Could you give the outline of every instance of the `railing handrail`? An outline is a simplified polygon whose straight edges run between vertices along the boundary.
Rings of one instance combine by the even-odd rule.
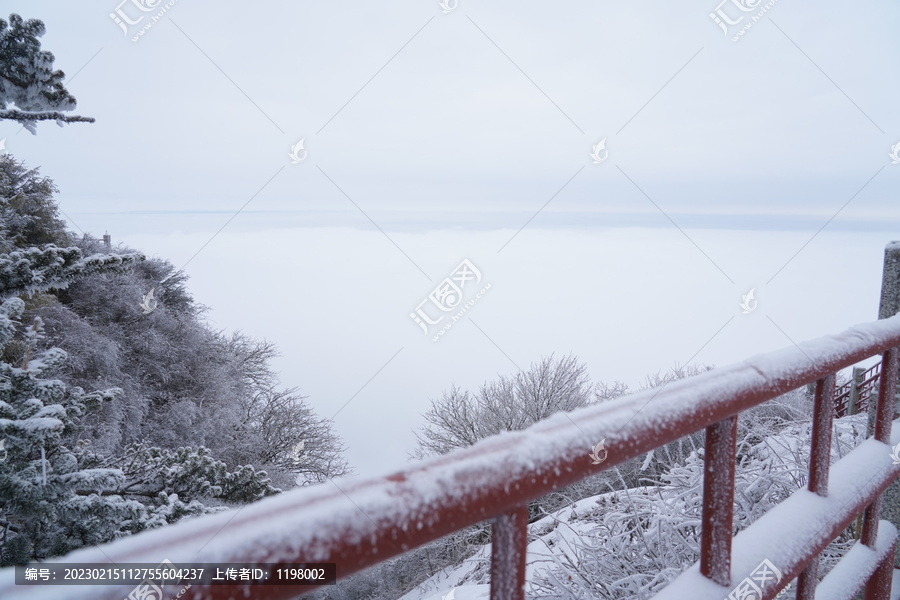
[[[202,517],[69,554],[56,562],[106,563],[133,562],[157,563],[161,561],[221,563],[336,562],[342,577],[483,520],[513,512],[527,502],[716,423],[773,398],[900,345],[900,320],[900,316],[855,326],[839,334],[822,337],[609,402],[557,414],[522,431],[504,433],[460,450],[415,464],[402,471],[354,482],[339,481],[288,492],[238,509]],[[5,599],[53,597],[54,589],[15,587],[11,568],[0,570],[0,596]],[[66,589],[67,599],[121,600],[121,588],[105,586],[76,586]],[[190,588],[182,599],[241,597],[241,586]],[[247,586],[253,598],[289,598],[311,588]],[[601,465],[592,465],[587,452],[602,439],[609,454]]]

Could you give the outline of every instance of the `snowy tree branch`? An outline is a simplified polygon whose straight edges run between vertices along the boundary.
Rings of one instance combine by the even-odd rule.
[[[77,115],[67,115],[58,111],[42,111],[38,112],[22,111],[14,109],[9,109],[0,111],[0,119],[13,120],[20,122],[30,122],[46,120],[54,120],[67,123],[80,122],[94,123],[95,119],[91,117],[85,117]]]
[[[24,89],[28,87],[28,84],[20,79],[14,78],[7,74],[0,72],[0,77],[10,82],[19,87]]]

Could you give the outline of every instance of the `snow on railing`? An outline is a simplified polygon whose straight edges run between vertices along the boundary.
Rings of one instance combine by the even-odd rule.
[[[705,428],[707,433],[701,561],[660,593],[659,597],[722,600],[767,556],[785,577],[762,583],[759,598],[769,600],[798,575],[803,598],[813,598],[818,553],[858,514],[865,511],[862,544],[876,552],[857,551],[852,558],[871,572],[866,599],[882,598],[893,560],[894,529],[879,523],[880,494],[900,473],[889,457],[900,332],[900,314],[740,362],[609,402],[553,416],[523,431],[503,433],[470,446],[389,474],[355,482],[337,481],[284,493],[244,507],[137,534],[99,547],[83,549],[52,562],[112,564],[125,563],[276,563],[335,562],[341,578],[485,519],[493,519],[491,597],[495,600],[521,600],[524,596],[527,502]],[[753,524],[732,542],[736,423],[738,413],[811,382],[817,382],[809,490],[801,490]],[[835,372],[883,353],[875,436],[833,467],[841,482],[829,486],[829,458]],[[68,587],[15,585],[12,568],[0,570],[0,599],[123,600],[130,587],[82,585]],[[180,596],[181,600],[237,598],[283,599],[311,591],[311,587],[238,585],[193,586]],[[588,455],[600,440],[605,440],[606,458],[599,466]],[[798,538],[790,542],[779,527],[788,527]]]

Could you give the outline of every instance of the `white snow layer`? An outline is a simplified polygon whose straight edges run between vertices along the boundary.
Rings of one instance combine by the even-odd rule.
[[[241,508],[189,519],[172,526],[148,531],[95,548],[82,549],[54,562],[106,563],[113,562],[219,562],[334,561],[339,546],[350,544],[376,559],[387,559],[383,544],[408,539],[405,534],[428,528],[434,538],[491,517],[570,482],[631,459],[684,435],[671,427],[677,421],[688,423],[695,430],[869,357],[873,353],[900,345],[900,319],[898,315],[747,360],[600,405],[551,416],[524,431],[502,433],[473,446],[414,465],[403,472],[352,483],[334,482],[287,492]],[[805,547],[801,540],[812,536],[799,525],[813,528],[817,543],[820,529],[832,521],[831,515],[872,487],[871,477],[894,471],[886,444],[869,440],[832,468],[832,481],[853,483],[833,485],[828,499],[802,491],[772,510],[734,540],[733,574],[749,574],[766,556],[777,566]],[[722,599],[723,588],[700,576],[695,566],[662,591],[666,598]],[[59,598],[61,587],[15,586],[13,568],[0,569],[0,598],[37,600]],[[75,586],[65,589],[65,596],[74,600],[122,600],[122,586]],[[588,456],[594,445],[605,438],[608,457],[602,465],[593,466]],[[444,511],[459,503],[467,515],[451,522]],[[515,499],[506,495],[527,486],[529,496]]]
[[[813,547],[824,548],[843,528],[834,526],[847,516],[853,514],[851,507],[868,497],[883,483],[895,479],[900,473],[900,465],[893,464],[890,446],[870,438],[831,467],[827,497],[822,497],[803,489],[797,491],[791,497],[774,507],[734,538],[732,544],[732,584],[724,588],[702,576],[699,571],[699,564],[695,564],[655,596],[653,600],[678,600],[689,597],[696,600],[721,600],[766,558],[785,575],[782,584],[786,585],[799,571],[791,572],[790,568]],[[857,551],[851,559],[858,569],[865,557],[871,560],[875,553],[864,554]],[[890,444],[900,443],[900,428],[894,428]],[[885,530],[889,535],[896,535],[896,529],[885,520]]]
[[[880,521],[876,541],[876,549],[871,549],[859,542],[854,545],[840,561],[816,587],[815,600],[843,600],[854,596],[855,592],[864,586],[869,577],[874,573],[880,561],[888,555],[892,548],[892,542],[897,535],[897,529],[892,523],[885,521]]]

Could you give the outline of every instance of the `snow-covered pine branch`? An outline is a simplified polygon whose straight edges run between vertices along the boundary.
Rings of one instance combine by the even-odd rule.
[[[54,55],[41,49],[39,38],[47,31],[42,21],[36,19],[24,20],[18,14],[12,14],[8,21],[0,19],[0,118],[19,122],[32,133],[36,135],[36,122],[44,120],[54,120],[59,124],[77,122],[94,122],[94,118],[63,114],[76,108],[76,100],[64,86],[65,74],[62,70],[53,70]]]
[[[125,272],[134,264],[144,259],[143,255],[135,253],[126,255],[108,254],[96,254],[85,258],[78,247],[60,248],[53,245],[40,249],[35,247],[14,251],[0,256],[0,299],[54,289],[64,289],[76,280],[92,274],[114,272]]]
[[[85,122],[92,123],[96,121],[95,118],[76,115],[67,115],[61,112],[55,111],[43,111],[39,112],[29,111],[22,111],[14,109],[8,109],[6,110],[0,110],[0,119],[13,120],[25,123],[47,120],[52,120],[64,123]]]

